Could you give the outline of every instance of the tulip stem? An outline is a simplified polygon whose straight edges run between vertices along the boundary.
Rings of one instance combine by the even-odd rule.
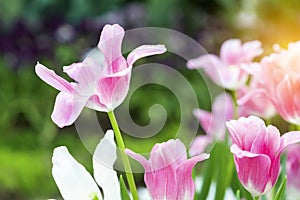
[[[239,115],[238,117],[238,109],[237,98],[237,94],[236,90],[232,90],[231,92],[232,100],[233,98],[234,113],[233,119],[238,119]]]
[[[258,195],[257,197],[253,197],[253,200],[260,200],[260,197]]]
[[[130,190],[132,194],[133,200],[138,200],[138,195],[134,179],[130,164],[128,157],[125,153],[125,146],[117,121],[113,112],[114,111],[110,111],[109,113],[108,111],[108,116],[115,134],[116,141],[120,150],[121,157],[125,171],[126,175]]]

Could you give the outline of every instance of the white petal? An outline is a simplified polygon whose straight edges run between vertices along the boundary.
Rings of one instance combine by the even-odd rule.
[[[98,184],[102,189],[104,193],[104,200],[121,200],[120,195],[120,188],[118,179],[116,171],[113,169],[113,165],[115,161],[117,158],[116,149],[116,145],[114,141],[114,134],[112,130],[108,130],[105,135],[96,148],[95,153],[94,151],[93,161],[94,175],[95,179]]]
[[[65,146],[61,146],[54,149],[52,160],[53,166],[52,170],[52,174],[62,196],[66,200],[91,200],[90,195],[93,194],[97,195],[98,199],[102,200],[102,196],[98,187],[92,177],[84,167],[74,159]]]

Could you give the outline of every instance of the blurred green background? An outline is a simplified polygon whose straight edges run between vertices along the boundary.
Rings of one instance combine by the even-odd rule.
[[[241,38],[243,41],[257,39],[261,40],[267,54],[273,43],[278,43],[284,46],[290,41],[299,40],[300,20],[300,0],[241,0],[142,0],[138,1],[120,0],[101,1],[91,0],[68,0],[64,1],[56,0],[0,0],[0,101],[1,105],[0,116],[0,199],[34,199],[59,198],[59,194],[51,175],[51,161],[52,151],[55,146],[66,145],[77,160],[82,163],[91,171],[91,156],[80,140],[73,125],[62,129],[57,128],[50,119],[55,97],[58,92],[40,80],[34,73],[34,66],[38,60],[62,76],[61,67],[81,60],[82,56],[92,47],[96,46],[100,35],[100,31],[105,24],[119,23],[127,30],[133,28],[148,26],[155,26],[173,29],[181,32],[200,42],[207,51],[217,53],[221,43],[225,40],[231,38]],[[148,107],[155,103],[162,104],[166,109],[169,116],[168,122],[162,132],[155,138],[145,140],[144,145],[138,145],[133,138],[126,137],[125,142],[132,148],[138,151],[150,150],[154,142],[160,142],[173,137],[173,133],[180,119],[180,114],[176,98],[169,98],[168,91],[164,88],[156,86],[149,86],[137,91],[130,103],[132,117],[138,124],[148,124]],[[183,62],[176,64],[169,61],[169,66],[176,65],[178,69],[189,81],[197,93],[200,108],[210,109],[210,99],[203,81],[195,72],[186,69]],[[100,114],[98,119],[109,127],[106,115]]]

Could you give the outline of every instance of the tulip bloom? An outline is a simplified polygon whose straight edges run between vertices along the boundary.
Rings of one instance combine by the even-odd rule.
[[[194,156],[204,152],[205,148],[217,139],[219,140],[223,140],[225,136],[226,129],[225,125],[225,121],[233,119],[233,103],[232,99],[229,94],[223,93],[218,95],[213,103],[212,108],[212,112],[200,109],[194,109],[194,115],[199,121],[201,126],[206,133],[206,135],[200,135],[195,138],[190,147],[189,151],[189,155]]]
[[[188,69],[203,68],[207,75],[218,85],[225,88],[230,90],[234,90],[240,87],[245,85],[248,78],[248,73],[242,68],[246,66],[244,65],[251,67],[252,63],[251,63],[254,58],[262,54],[263,51],[261,47],[261,43],[258,41],[252,41],[242,44],[239,39],[231,39],[224,42],[221,47],[220,52],[220,57],[212,54],[203,55],[197,58],[188,61],[187,65]]]
[[[125,33],[123,28],[116,24],[114,25],[107,25],[103,28],[98,46],[99,49],[104,56],[104,63],[99,64],[94,59],[89,57],[85,58],[83,62],[75,63],[69,66],[64,66],[63,71],[69,75],[75,82],[69,82],[59,76],[52,70],[47,69],[47,68],[38,62],[35,68],[36,74],[43,80],[50,85],[60,91],[56,98],[53,112],[51,116],[52,120],[60,127],[71,125],[77,118],[85,106],[98,111],[109,112],[113,110],[122,103],[128,92],[131,74],[132,66],[138,59],[148,56],[165,53],[166,49],[164,45],[144,45],[135,49],[128,55],[127,60],[122,56],[121,49],[121,44]]]
[[[247,117],[249,118],[242,117],[237,120],[231,120],[226,123],[227,127],[232,138],[232,145],[230,149],[234,156],[234,160],[239,179],[245,188],[254,196],[259,196],[270,191],[277,181],[280,170],[280,155],[285,148],[290,145],[295,143],[300,142],[300,131],[289,132],[280,137],[279,129],[271,125],[266,127],[264,121],[259,118],[254,116]]]
[[[226,132],[225,122],[234,118],[234,104],[233,100],[230,95],[225,93],[220,93],[222,94],[218,95],[213,103],[211,112],[205,110],[199,109],[195,109],[194,112],[195,117],[199,120],[201,126],[206,133],[206,135],[200,135],[195,138],[191,145],[189,149],[189,155],[193,156],[198,154],[204,151],[206,147],[212,143],[216,140],[223,140]],[[265,98],[259,97],[254,99],[250,99],[249,101],[238,108],[238,116],[240,117],[244,116],[245,117],[249,116],[253,114],[259,114],[259,115],[267,118],[273,116],[275,112],[273,107],[271,103]],[[245,87],[240,87],[237,92],[238,96],[245,94],[249,89]]]
[[[125,152],[131,157],[141,163],[145,170],[144,180],[147,187],[151,196],[155,200],[169,199],[176,200],[193,200],[195,191],[195,186],[192,177],[192,169],[196,163],[205,159],[209,158],[209,154],[204,153],[200,155],[187,159],[186,149],[183,143],[178,139],[174,140],[172,139],[160,144],[156,144],[151,151],[149,161],[142,156],[128,149],[127,148]]]
[[[254,94],[261,94],[268,98],[272,102],[276,109],[279,114],[287,121],[291,123],[300,125],[300,81],[300,41],[294,43],[290,43],[287,50],[281,49],[267,57],[263,58],[261,62],[259,67],[253,70],[253,75],[256,80],[258,80],[258,83],[255,89],[250,93],[241,99],[240,103],[246,102],[248,98],[252,98]]]
[[[117,157],[116,152],[116,146],[114,140],[114,135],[112,130],[109,130],[105,135],[98,145],[94,153],[93,158],[93,164],[95,181],[85,168],[74,159],[65,146],[58,147],[54,149],[52,160],[53,164],[52,173],[55,181],[59,189],[62,196],[65,200],[90,200],[97,199],[102,200],[102,196],[97,184],[102,188],[104,195],[104,200],[121,200],[120,193],[120,188],[119,183],[116,172],[113,168],[113,165]]]

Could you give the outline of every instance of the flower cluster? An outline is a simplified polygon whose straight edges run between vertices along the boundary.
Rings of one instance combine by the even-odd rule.
[[[148,56],[165,53],[166,49],[164,45],[144,45],[137,48],[128,54],[126,60],[121,53],[121,45],[125,33],[122,26],[116,25],[105,25],[102,31],[98,47],[104,58],[102,63],[91,57],[87,57],[81,62],[66,66],[62,69],[75,82],[69,82],[38,62],[35,68],[36,74],[47,83],[60,91],[56,99],[51,119],[60,127],[69,126],[77,119],[84,107],[107,113],[112,124],[113,130],[108,130],[103,138],[97,146],[93,156],[94,179],[84,167],[75,160],[64,146],[55,148],[52,159],[53,165],[52,174],[63,198],[67,200],[98,200],[102,199],[119,200],[129,195],[119,179],[113,166],[117,158],[118,150],[124,167],[131,195],[134,200],[139,198],[135,184],[128,156],[139,162],[144,168],[144,180],[150,198],[157,200],[191,200],[195,198],[196,188],[194,180],[202,180],[204,176],[196,174],[195,179],[192,175],[193,168],[198,162],[208,159],[211,155],[203,152],[216,141],[222,142],[233,155],[233,160],[227,159],[235,166],[239,181],[248,192],[256,199],[272,190],[276,183],[281,172],[281,163],[280,157],[284,150],[288,148],[286,168],[288,179],[288,187],[300,189],[300,150],[299,146],[300,138],[300,131],[294,130],[281,134],[275,126],[267,124],[277,112],[287,122],[293,125],[290,127],[300,126],[300,60],[300,42],[291,43],[287,50],[277,48],[275,53],[255,61],[263,52],[260,41],[252,41],[243,43],[237,39],[231,39],[224,42],[220,50],[220,56],[208,54],[188,61],[187,65],[188,69],[203,69],[210,78],[219,86],[224,88],[224,92],[215,97],[211,111],[195,108],[194,113],[206,135],[200,135],[196,137],[188,150],[190,157],[188,157],[186,147],[180,139],[171,139],[166,142],[154,144],[148,159],[137,153],[125,147],[122,136],[113,113],[114,109],[120,105],[128,93],[133,64],[139,59]],[[207,179],[203,181],[201,195],[207,196],[207,184],[213,184],[213,176],[207,175]],[[219,180],[223,180],[226,175],[231,179],[230,163],[225,163],[229,166],[225,171],[230,175],[219,173]],[[229,183],[222,186],[217,182],[217,192],[223,187],[221,198],[228,189]],[[212,151],[223,154],[219,158],[226,157],[226,151]],[[216,155],[211,154],[216,163]],[[206,172],[214,171],[208,167]]]

